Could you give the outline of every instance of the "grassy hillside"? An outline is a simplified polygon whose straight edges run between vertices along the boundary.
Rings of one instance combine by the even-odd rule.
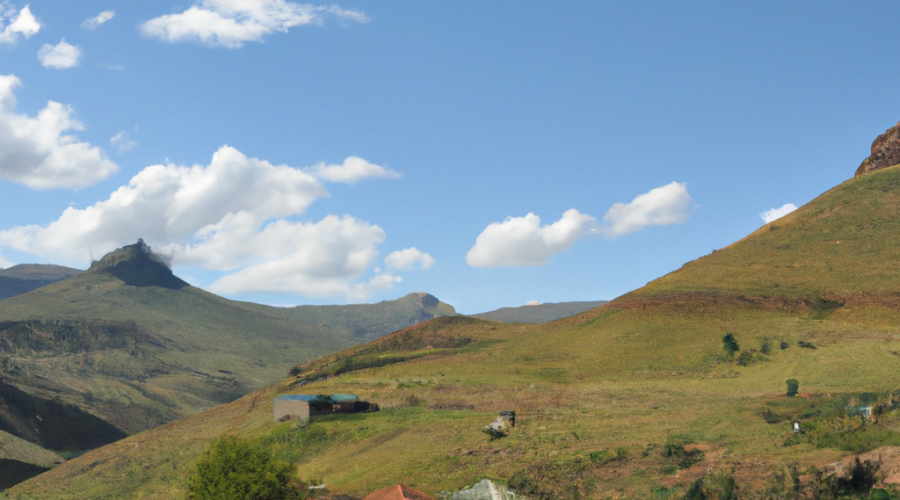
[[[810,300],[821,298],[840,301],[861,301],[876,295],[888,300],[900,291],[900,194],[900,166],[894,166],[851,179],[834,188],[792,213],[764,226],[744,239],[704,257],[688,263],[679,270],[656,280],[625,297],[643,297],[696,291],[733,293],[759,297],[779,297]]]
[[[900,198],[900,169],[895,167],[860,176],[833,189],[801,209],[734,244],[598,308],[541,325],[493,323],[465,317],[439,318],[298,366],[281,383],[227,404],[93,451],[7,491],[7,498],[182,498],[191,463],[210,441],[227,432],[263,438],[277,456],[298,463],[300,478],[323,480],[331,491],[358,497],[399,481],[433,495],[459,489],[486,477],[507,482],[530,498],[681,498],[697,479],[734,478],[742,498],[826,498],[827,474],[840,459],[885,446],[900,446],[900,326],[898,319],[898,234],[895,222]],[[271,421],[272,398],[286,392],[356,394],[383,407],[379,413],[318,417],[306,426]],[[492,441],[479,431],[502,410],[517,410],[517,426],[505,437]],[[900,482],[897,447],[880,451],[887,481]],[[873,402],[880,408],[876,421],[865,421],[851,409]],[[732,357],[723,350],[724,333],[732,333],[741,347]],[[786,379],[799,380],[799,396],[786,397]],[[803,423],[806,434],[792,435],[792,421]]]
[[[437,313],[452,313],[453,309],[427,294],[415,294],[399,300],[357,307],[342,316],[342,306],[330,307],[318,323],[305,321],[296,311],[227,300],[191,286],[178,278],[141,243],[117,250],[92,265],[91,269],[72,278],[0,302],[0,429],[52,450],[72,455],[236,399],[284,377],[299,360],[309,360],[361,342],[358,334],[400,329]],[[354,329],[333,327],[329,324],[352,325]],[[371,329],[366,323],[366,314],[372,314]]]
[[[526,323],[542,323],[563,318],[587,311],[602,305],[609,301],[572,301],[574,302],[550,303],[501,308],[493,311],[471,315],[472,317],[491,321]]]

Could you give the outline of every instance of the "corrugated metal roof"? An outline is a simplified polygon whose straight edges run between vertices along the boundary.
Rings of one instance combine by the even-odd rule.
[[[305,401],[310,402],[319,399],[326,399],[335,402],[355,401],[359,401],[359,397],[355,395],[337,394],[328,395],[318,394],[285,394],[287,395],[282,395],[276,398],[278,400],[282,400]]]

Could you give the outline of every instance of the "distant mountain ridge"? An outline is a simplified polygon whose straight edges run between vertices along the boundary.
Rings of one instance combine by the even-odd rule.
[[[0,430],[50,450],[84,451],[227,402],[282,378],[298,361],[309,360],[438,316],[455,314],[453,307],[426,293],[415,293],[394,301],[346,306],[304,306],[287,309],[229,300],[192,286],[174,275],[168,265],[142,241],[118,249],[95,261],[87,271],[74,273],[67,279],[0,301]],[[70,273],[64,268],[19,266],[9,274],[35,276],[39,270],[55,279]],[[31,464],[45,468],[45,462]]]
[[[0,270],[0,300],[19,295],[50,284],[55,283],[79,274],[84,271],[63,266],[44,264],[21,264],[8,268]]]
[[[538,324],[567,317],[602,306],[609,301],[573,301],[569,302],[536,304],[531,303],[518,307],[507,307],[487,312],[470,315],[475,318],[492,321],[526,323]]]

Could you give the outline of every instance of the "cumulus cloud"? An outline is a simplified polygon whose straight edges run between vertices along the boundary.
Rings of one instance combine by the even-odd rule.
[[[593,217],[573,209],[566,211],[561,219],[549,225],[541,226],[539,217],[532,213],[522,217],[509,217],[502,223],[492,223],[477,237],[476,242],[467,255],[467,263],[474,267],[517,267],[546,265],[552,256],[569,249],[585,235],[601,235],[613,238],[651,226],[682,223],[688,220],[690,213],[696,206],[688,194],[684,184],[674,182],[640,195],[628,204],[616,203],[607,212],[602,225]]]
[[[508,217],[503,223],[491,223],[477,238],[475,244],[466,255],[468,265],[475,267],[516,267],[546,265],[551,256],[569,249],[580,239],[587,234],[596,233],[598,229],[597,220],[591,216],[574,209],[570,209],[564,213],[560,220],[545,226],[540,226],[540,218],[531,212],[524,217]]]
[[[791,203],[786,203],[781,207],[777,208],[773,208],[764,212],[760,214],[765,223],[769,223],[782,217],[796,210],[798,207]]]
[[[209,289],[217,293],[232,294],[251,292],[297,293],[310,297],[344,296],[353,299],[361,299],[376,289],[390,289],[399,278],[387,273],[378,273],[370,280],[360,283],[355,283],[377,259],[377,245],[384,241],[385,235],[382,229],[346,215],[342,217],[331,215],[316,223],[301,223],[282,220],[268,225],[256,235],[252,235],[253,228],[238,221],[227,221],[228,230],[217,226],[215,233],[195,246],[180,250],[175,255],[177,260],[203,262],[216,259],[223,250],[234,261],[244,260],[261,261],[216,281]]]
[[[363,298],[374,290],[389,288],[401,278],[375,271],[374,276],[365,278],[368,269],[376,264],[378,256],[377,246],[385,240],[382,228],[347,216],[330,215],[318,222],[298,222],[290,217],[304,214],[313,201],[330,195],[324,186],[307,171],[250,157],[231,147],[223,146],[213,156],[209,165],[182,166],[169,163],[146,167],[106,199],[84,209],[68,207],[59,219],[46,226],[20,226],[0,232],[0,246],[38,255],[59,262],[77,263],[87,261],[91,251],[99,255],[142,237],[158,251],[171,258],[174,265],[191,265],[230,273],[213,283],[211,291],[232,294],[251,292],[293,293],[313,297],[343,296],[353,299]]]
[[[12,267],[14,264],[4,259],[2,255],[0,255],[0,269],[4,269],[10,267]]]
[[[118,166],[109,160],[101,149],[81,141],[69,132],[84,130],[83,125],[75,119],[72,108],[52,101],[33,118],[13,112],[17,103],[12,89],[21,85],[21,81],[13,75],[0,75],[0,178],[19,183],[38,189],[63,187],[78,188],[92,184],[108,177],[118,170]]]
[[[247,42],[260,42],[267,35],[277,32],[286,32],[293,27],[307,25],[322,25],[328,16],[359,22],[367,22],[368,18],[363,11],[343,9],[336,5],[324,6],[297,3],[284,0],[199,0],[183,12],[176,14],[164,15],[150,20],[141,25],[141,32],[146,36],[169,42],[195,42],[214,47],[238,48]]]
[[[414,247],[394,252],[387,255],[384,261],[386,266],[400,270],[411,270],[417,263],[423,271],[430,269],[436,261],[431,255],[426,252],[422,252]]]
[[[115,16],[115,12],[111,10],[107,10],[100,13],[96,16],[88,19],[84,21],[81,25],[81,27],[92,31],[104,23],[110,20]]]
[[[357,183],[360,179],[368,177],[377,177],[398,179],[402,175],[397,172],[379,165],[372,164],[359,157],[352,156],[345,159],[341,165],[320,163],[307,170],[312,176],[325,181],[353,184]]]
[[[666,225],[686,222],[696,205],[687,192],[686,184],[673,182],[667,185],[659,187],[638,196],[628,204],[616,203],[605,213],[604,220],[607,224],[603,230],[604,234],[614,237],[626,234],[652,226]]]
[[[128,133],[124,131],[121,131],[110,139],[110,144],[117,149],[118,153],[123,153],[128,151],[134,148],[138,144],[131,139]]]
[[[65,69],[77,66],[82,55],[82,52],[79,46],[69,44],[63,39],[56,45],[44,44],[38,53],[38,57],[43,67],[58,69]]]
[[[8,8],[4,10],[0,10],[0,44],[15,44],[22,36],[26,39],[39,32],[41,27],[40,23],[31,12],[27,5],[17,12],[15,9]],[[0,9],[4,9],[1,4]]]

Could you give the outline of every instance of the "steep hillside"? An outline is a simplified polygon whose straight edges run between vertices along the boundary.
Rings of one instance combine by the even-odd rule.
[[[25,293],[38,288],[67,279],[82,272],[81,270],[55,265],[33,264],[21,264],[5,269],[0,269],[0,300]]]
[[[284,381],[223,406],[92,451],[11,489],[7,498],[176,498],[185,495],[185,479],[194,459],[215,437],[228,433],[262,438],[277,457],[297,463],[301,479],[323,480],[333,492],[358,498],[398,481],[433,495],[462,488],[485,477],[504,481],[529,498],[681,498],[691,490],[731,484],[743,498],[877,498],[836,479],[838,461],[884,446],[900,446],[900,354],[898,220],[900,213],[900,165],[858,175],[798,210],[732,245],[600,307],[541,325],[495,323],[462,316],[439,318],[295,367]],[[352,393],[382,406],[379,413],[315,417],[308,425],[272,422],[272,399],[280,393]],[[880,460],[886,474],[875,480],[888,490],[900,484],[900,461],[894,447],[862,458]],[[502,410],[516,410],[516,427],[493,441],[480,431]],[[798,380],[799,394],[786,396],[787,379]],[[856,409],[872,404],[873,418],[865,420]],[[792,434],[792,421],[801,424],[804,433]],[[727,332],[739,345],[724,343]]]
[[[527,323],[542,323],[570,316],[599,307],[609,301],[572,301],[574,302],[551,303],[528,305],[517,307],[507,307],[488,312],[471,315],[472,317],[491,321]]]

